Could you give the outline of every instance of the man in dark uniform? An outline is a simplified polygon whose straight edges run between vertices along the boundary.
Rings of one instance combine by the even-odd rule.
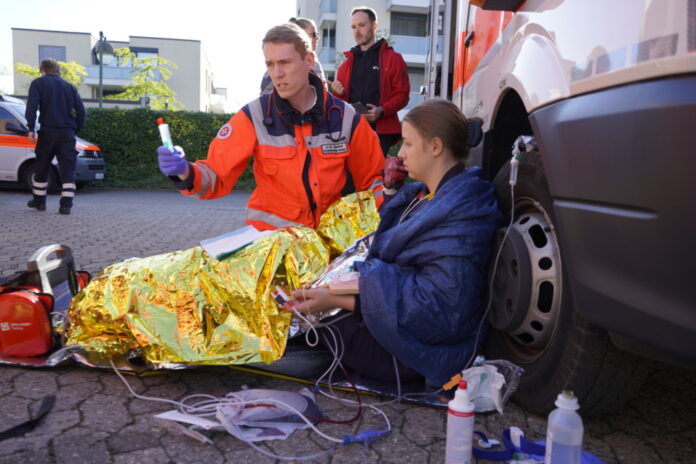
[[[59,213],[70,214],[76,189],[75,180],[76,160],[77,156],[75,135],[82,128],[85,118],[85,111],[83,103],[75,88],[59,76],[60,68],[56,60],[50,58],[42,61],[40,67],[41,77],[34,80],[30,86],[25,116],[28,124],[30,142],[36,141],[35,123],[38,109],[40,113],[39,120],[40,125],[39,138],[35,148],[37,162],[32,184],[33,198],[28,202],[28,206],[45,212],[49,170],[53,159],[57,156],[60,179],[62,186]]]

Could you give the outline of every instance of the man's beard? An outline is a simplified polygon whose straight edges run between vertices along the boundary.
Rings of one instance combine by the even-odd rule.
[[[358,43],[359,45],[363,46],[368,44],[372,41],[374,40],[374,33],[370,33],[369,35],[367,34],[363,35],[363,37],[362,41]]]

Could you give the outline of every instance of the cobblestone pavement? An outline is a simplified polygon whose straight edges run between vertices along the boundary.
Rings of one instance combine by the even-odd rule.
[[[56,405],[36,429],[22,437],[0,442],[0,463],[169,463],[272,462],[224,432],[211,435],[214,445],[202,444],[170,430],[153,418],[153,414],[170,409],[167,405],[135,399],[114,373],[72,365],[50,369],[31,369],[0,366],[0,431],[27,420],[46,394],[57,394]],[[57,215],[57,197],[49,196],[48,211],[41,213],[26,208],[27,194],[14,190],[0,190],[0,272],[3,276],[25,268],[27,257],[40,246],[58,242],[71,247],[78,265],[94,274],[110,264],[134,256],[145,256],[195,246],[200,240],[243,226],[243,207],[249,195],[240,192],[216,201],[201,202],[167,191],[87,190],[78,193],[72,216]],[[616,413],[601,418],[585,419],[585,448],[607,463],[696,463],[696,373],[658,364],[637,397]],[[444,460],[445,410],[398,403],[382,407],[393,425],[392,433],[368,447],[357,445],[345,446],[324,461],[335,463],[397,462],[438,463]],[[147,377],[127,378],[137,393],[176,400],[193,393],[221,395],[243,387],[297,390],[300,384],[217,367],[164,373]],[[497,437],[505,428],[516,424],[534,441],[544,437],[546,418],[527,414],[514,404],[508,404],[504,415],[478,415],[475,427]],[[295,456],[314,454],[332,446],[316,434],[301,430],[285,441],[268,442],[265,448],[279,454]],[[336,436],[383,425],[379,417],[368,412],[353,425],[319,425],[324,432]],[[319,404],[327,416],[340,419],[352,417],[353,411],[320,397]]]

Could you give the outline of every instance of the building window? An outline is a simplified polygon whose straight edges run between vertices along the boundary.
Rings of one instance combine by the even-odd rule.
[[[424,68],[416,67],[408,67],[407,70],[409,76],[410,86],[410,92],[415,93],[419,93],[421,87],[425,82]]]
[[[321,44],[322,48],[336,48],[336,36],[335,29],[331,28],[322,29],[322,42]]]
[[[44,59],[53,58],[58,61],[66,62],[66,47],[62,46],[53,46],[39,45],[39,63],[41,63]]]
[[[391,12],[391,27],[390,31],[391,35],[396,35],[420,37],[427,37],[427,16],[419,14],[398,12]]]

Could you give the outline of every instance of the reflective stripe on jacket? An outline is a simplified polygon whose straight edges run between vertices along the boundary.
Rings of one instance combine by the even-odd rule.
[[[320,80],[310,73],[310,81],[317,92],[317,105],[303,115],[295,110],[275,92],[263,95],[245,106],[222,127],[210,145],[207,160],[193,162],[193,188],[181,192],[202,199],[214,199],[229,194],[246,167],[250,157],[254,157],[253,171],[257,186],[248,202],[247,223],[263,230],[298,224],[316,227],[323,212],[340,197],[340,192],[346,182],[346,170],[350,171],[357,191],[375,189],[375,198],[380,206],[382,184],[381,171],[384,161],[377,136],[366,121],[348,104],[324,92]]]

